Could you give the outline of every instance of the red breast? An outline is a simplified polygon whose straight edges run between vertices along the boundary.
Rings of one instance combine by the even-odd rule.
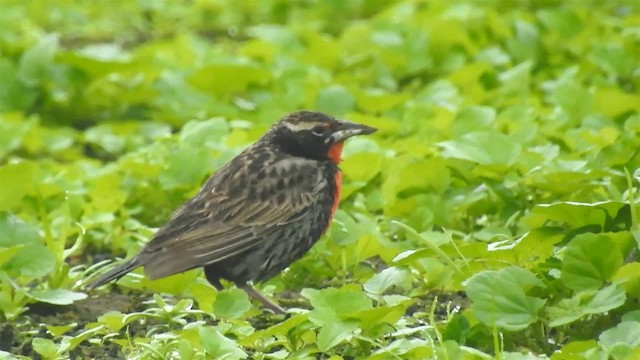
[[[342,173],[338,170],[334,177],[334,194],[333,202],[330,215],[330,219],[333,219],[334,215],[338,208],[340,200],[342,180]],[[342,160],[341,156],[344,144],[343,142],[339,142],[332,145],[329,149],[328,158],[333,162],[337,164],[341,162]]]

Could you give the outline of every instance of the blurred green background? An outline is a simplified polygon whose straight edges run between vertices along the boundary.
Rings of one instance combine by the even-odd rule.
[[[518,358],[526,350],[534,358],[572,359],[587,355],[624,359],[639,355],[639,342],[624,335],[640,329],[640,277],[637,187],[640,175],[640,7],[636,1],[612,0],[339,1],[123,0],[0,0],[0,321],[1,334],[10,333],[0,350],[17,356],[51,358],[108,355],[93,353],[104,343],[115,358],[296,358]],[[155,292],[164,296],[134,308],[119,308],[106,290],[97,294],[108,302],[87,315],[72,307],[90,300],[80,286],[110,259],[134,254],[181,203],[193,195],[211,173],[260,136],[277,119],[298,109],[313,109],[380,128],[374,136],[350,141],[345,148],[343,203],[329,234],[304,258],[262,288],[279,300],[313,310],[295,315],[281,325],[255,323],[262,313],[234,288],[217,294],[195,271],[153,282],[131,274],[118,283],[128,299],[150,299]],[[132,327],[139,319],[165,319],[151,327]],[[432,309],[433,293],[451,301]],[[41,304],[54,306],[42,319]],[[128,325],[132,341],[119,331]],[[185,327],[184,318],[201,329]]]

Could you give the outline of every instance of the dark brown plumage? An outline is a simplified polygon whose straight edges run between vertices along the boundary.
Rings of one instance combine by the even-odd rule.
[[[338,165],[344,140],[352,136],[372,134],[376,129],[363,125],[337,120],[323,113],[307,111],[298,111],[283,118],[255,143],[218,170],[202,187],[197,195],[188,201],[173,214],[169,222],[159,230],[137,255],[94,281],[88,288],[94,288],[121,277],[141,265],[150,279],[157,279],[203,266],[207,280],[218,289],[222,289],[220,278],[231,281],[275,312],[285,312],[252,288],[247,282],[266,280],[276,275],[290,264],[304,255],[328,228],[339,201],[341,176]]]

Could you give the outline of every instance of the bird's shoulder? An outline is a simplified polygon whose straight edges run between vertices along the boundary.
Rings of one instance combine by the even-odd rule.
[[[202,226],[216,226],[220,228],[261,226],[270,222],[285,223],[292,221],[309,210],[321,195],[327,193],[326,189],[331,186],[330,181],[337,168],[333,163],[292,156],[259,144],[255,144],[241,153],[211,176],[196,195],[174,212],[169,223],[157,233],[154,240],[161,242],[160,238],[173,237],[177,234],[191,231]]]
[[[312,192],[325,185],[326,173],[331,171],[329,162],[293,156],[261,144],[256,144],[240,154],[214,174],[210,178],[203,186],[198,195],[205,201],[227,201],[233,198],[240,198],[247,201],[273,201],[277,194],[281,193]]]

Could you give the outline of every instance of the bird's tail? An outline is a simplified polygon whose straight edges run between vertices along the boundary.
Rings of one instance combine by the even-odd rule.
[[[87,287],[88,291],[96,288],[111,281],[119,279],[128,273],[139,267],[143,265],[142,262],[138,256],[136,256],[104,274],[94,281],[90,283]]]

